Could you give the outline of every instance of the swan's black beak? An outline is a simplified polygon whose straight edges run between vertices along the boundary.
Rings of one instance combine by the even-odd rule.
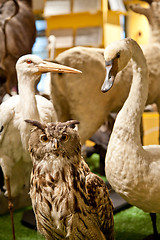
[[[112,60],[104,62],[106,63],[106,77],[103,84],[101,88],[101,91],[104,93],[111,89],[111,88],[113,85],[115,77],[117,73],[117,64],[115,63],[116,59],[114,59]]]

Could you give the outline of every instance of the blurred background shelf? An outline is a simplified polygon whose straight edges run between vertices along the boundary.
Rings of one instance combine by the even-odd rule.
[[[54,35],[56,37],[55,50],[55,57],[61,52],[69,48],[80,45],[82,46],[99,47],[103,48],[112,42],[124,37],[128,36],[134,39],[140,44],[145,44],[148,42],[149,34],[149,28],[147,20],[145,16],[135,13],[129,10],[129,4],[137,3],[147,8],[147,3],[141,1],[131,0],[87,0],[89,1],[81,0],[33,0],[33,10],[35,14],[36,18],[40,18],[46,21],[45,37],[47,38],[51,35]],[[135,24],[136,21],[139,24]]]
[[[54,35],[56,38],[56,55],[68,48],[80,45],[83,46],[100,47],[104,47],[114,40],[121,38],[122,29],[122,25],[120,21],[120,14],[126,15],[125,6],[124,8],[124,12],[118,11],[113,11],[110,9],[109,2],[105,0],[92,0],[88,1],[82,0],[66,0],[60,1],[54,0],[50,1],[45,0],[44,7],[43,16],[47,23],[46,36]]]

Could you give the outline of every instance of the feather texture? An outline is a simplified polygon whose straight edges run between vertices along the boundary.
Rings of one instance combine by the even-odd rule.
[[[77,131],[72,125],[76,123],[73,120],[65,123],[47,123],[43,130],[37,127],[32,130],[29,142],[29,149],[33,163],[33,168],[31,176],[31,181],[30,194],[36,218],[38,230],[44,235],[47,240],[56,239],[95,239],[101,240],[104,239],[114,239],[113,208],[106,185],[101,178],[91,172],[88,166],[81,155],[81,149],[80,140]]]

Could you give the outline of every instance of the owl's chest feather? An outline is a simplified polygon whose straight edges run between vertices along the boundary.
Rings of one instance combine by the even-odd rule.
[[[57,166],[51,168],[47,167],[44,172],[43,167],[40,171],[40,166],[37,165],[36,169],[34,169],[31,178],[31,185],[30,194],[32,201],[32,203],[35,213],[40,216],[42,212],[48,220],[48,222],[53,222],[54,226],[61,229],[65,229],[66,220],[70,218],[72,214],[77,213],[86,212],[86,208],[87,196],[85,186],[85,175],[81,169],[76,169],[75,165],[67,166],[62,166],[57,169]]]

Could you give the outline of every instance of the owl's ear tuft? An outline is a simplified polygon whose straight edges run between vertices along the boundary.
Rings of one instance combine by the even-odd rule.
[[[77,120],[71,120],[67,122],[67,126],[73,129],[77,127],[78,126],[76,125],[81,123]]]
[[[24,119],[25,122],[30,124],[34,126],[35,126],[43,131],[44,131],[44,127],[40,122],[33,120],[26,119],[25,121]]]

